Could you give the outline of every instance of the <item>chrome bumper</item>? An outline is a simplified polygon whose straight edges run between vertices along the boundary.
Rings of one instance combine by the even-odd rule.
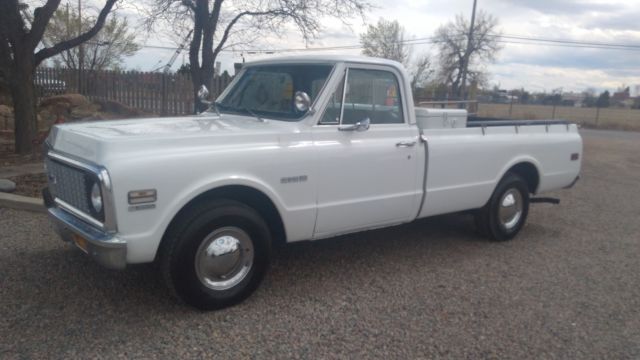
[[[56,231],[64,241],[71,242],[87,254],[104,267],[112,269],[124,269],[126,266],[126,255],[127,245],[125,241],[119,239],[114,235],[102,231],[88,224],[64,210],[56,206],[47,188],[43,192],[44,201],[49,213],[50,217],[53,221]],[[86,240],[86,249],[79,246],[73,239],[73,233],[81,237]]]

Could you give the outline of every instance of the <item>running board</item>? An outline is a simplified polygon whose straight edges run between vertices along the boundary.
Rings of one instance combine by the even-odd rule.
[[[559,205],[560,203],[560,199],[554,198],[544,197],[540,197],[538,198],[532,198],[530,199],[530,203],[547,203],[555,205]]]

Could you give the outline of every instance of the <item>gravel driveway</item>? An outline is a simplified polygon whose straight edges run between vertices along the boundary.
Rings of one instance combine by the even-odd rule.
[[[609,137],[587,134],[583,178],[574,189],[553,194],[562,198],[562,206],[542,204],[533,206],[527,226],[514,241],[494,244],[476,236],[470,216],[454,215],[434,218],[402,226],[317,242],[294,244],[278,250],[263,286],[245,303],[224,311],[202,313],[170,300],[151,266],[134,266],[121,273],[102,269],[69,245],[58,240],[44,215],[0,209],[0,358],[115,358],[119,357],[172,358],[192,357],[243,358],[562,358],[567,359],[640,358],[640,136]]]

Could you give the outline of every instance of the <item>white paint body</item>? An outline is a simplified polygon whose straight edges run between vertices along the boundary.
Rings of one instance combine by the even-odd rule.
[[[209,113],[187,117],[122,120],[58,125],[54,151],[106,167],[111,179],[117,226],[117,237],[127,242],[127,263],[153,262],[160,242],[170,222],[181,209],[200,194],[227,185],[244,185],[261,191],[274,203],[283,221],[288,242],[320,238],[408,222],[424,217],[479,208],[487,202],[498,182],[510,167],[524,161],[535,165],[540,177],[537,193],[561,188],[571,184],[580,171],[580,161],[569,161],[572,153],[582,154],[582,141],[575,125],[528,126],[514,127],[469,128],[457,126],[420,129],[417,124],[408,78],[400,65],[394,62],[369,58],[317,57],[272,60],[279,63],[331,63],[336,65],[324,89],[333,89],[341,79],[336,75],[346,67],[389,70],[398,76],[405,117],[405,124],[371,125],[369,130],[361,132],[338,131],[338,125],[319,125],[318,121],[332,91],[322,91],[308,116],[297,122],[268,120],[261,122],[252,117],[224,114],[220,117]],[[127,192],[141,189],[157,189],[158,198],[154,210],[129,211]],[[308,176],[305,182],[281,183],[283,177]],[[396,147],[400,141],[417,141],[414,147]],[[419,140],[422,131],[427,143]]]

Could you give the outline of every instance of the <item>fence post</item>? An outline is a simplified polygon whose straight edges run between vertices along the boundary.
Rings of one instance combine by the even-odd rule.
[[[554,102],[552,113],[552,119],[555,119],[556,111],[557,104]]]
[[[600,106],[597,106],[596,116],[595,123],[595,127],[598,128],[599,119],[600,113]]]
[[[509,113],[508,117],[511,118],[512,118],[513,102],[513,95],[510,100]]]
[[[107,90],[106,94],[107,98],[105,99],[111,99],[115,101],[117,101],[116,96],[116,82],[115,78],[116,76],[116,72],[115,71],[111,71],[110,73],[109,71],[109,76],[108,80],[111,84],[110,90],[110,94],[108,90]],[[107,81],[104,82],[107,83]]]
[[[167,87],[166,80],[167,74],[162,72],[161,77],[161,116],[166,116],[167,114]]]

